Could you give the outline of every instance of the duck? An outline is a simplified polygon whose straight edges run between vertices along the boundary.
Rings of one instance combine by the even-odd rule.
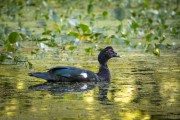
[[[95,82],[106,81],[110,81],[111,75],[107,64],[108,60],[114,57],[120,57],[114,50],[111,46],[108,46],[101,50],[98,56],[98,61],[100,65],[99,64],[99,69],[98,73],[95,73],[89,70],[87,70],[79,68],[68,66],[58,66],[51,68],[46,72],[34,72],[28,73],[29,75],[34,77],[44,79],[48,82]]]

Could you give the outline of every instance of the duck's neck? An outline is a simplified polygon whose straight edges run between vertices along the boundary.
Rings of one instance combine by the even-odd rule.
[[[99,70],[100,71],[96,74],[100,77],[101,81],[110,81],[110,76],[111,78],[110,72],[108,68],[107,64],[100,64]]]

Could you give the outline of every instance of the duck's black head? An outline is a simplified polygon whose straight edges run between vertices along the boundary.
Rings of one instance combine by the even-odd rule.
[[[100,52],[98,58],[98,60],[101,65],[105,65],[110,58],[115,57],[121,57],[115,52],[114,52],[113,48],[110,46],[107,47]]]

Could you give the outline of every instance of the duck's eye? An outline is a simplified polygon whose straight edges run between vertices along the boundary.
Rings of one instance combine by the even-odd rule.
[[[106,52],[112,53],[113,51],[113,49],[108,49],[108,51]]]

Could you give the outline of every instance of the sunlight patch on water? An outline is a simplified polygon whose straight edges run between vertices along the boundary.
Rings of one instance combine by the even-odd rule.
[[[89,91],[86,93],[85,94],[83,100],[84,98],[84,102],[85,100],[88,104],[92,104],[94,101],[94,96],[93,98],[94,94],[94,91],[92,90],[90,91]]]
[[[16,89],[20,90],[24,89],[24,82],[20,81],[22,82],[18,82],[16,86]]]

